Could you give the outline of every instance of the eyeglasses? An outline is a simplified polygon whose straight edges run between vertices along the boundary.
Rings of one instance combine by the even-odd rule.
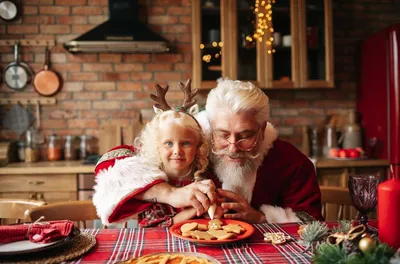
[[[216,134],[213,130],[213,135],[212,144],[214,145],[218,145],[219,148],[222,149],[228,148],[231,144],[234,144],[240,150],[246,152],[251,151],[257,144],[260,132],[260,130],[259,129],[258,133],[250,137],[241,139],[236,142],[230,142],[226,136],[227,135],[220,134]]]

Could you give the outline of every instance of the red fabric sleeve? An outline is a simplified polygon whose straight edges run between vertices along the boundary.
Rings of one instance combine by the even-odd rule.
[[[323,220],[321,212],[322,205],[321,204],[321,195],[318,183],[314,166],[310,160],[306,159],[302,164],[300,164],[299,168],[290,181],[290,186],[285,187],[283,198],[284,196],[283,207],[290,207],[294,212],[299,211],[303,211],[307,213],[313,217],[317,220]]]
[[[157,180],[152,183],[132,193],[126,197],[118,204],[114,210],[110,215],[108,219],[109,223],[115,222],[136,214],[144,210],[149,207],[152,203],[139,200],[133,197],[147,190],[154,185],[164,182],[163,180]]]

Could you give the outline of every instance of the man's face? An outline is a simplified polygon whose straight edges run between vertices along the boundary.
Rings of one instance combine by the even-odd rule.
[[[258,124],[257,124],[255,115],[253,113],[245,112],[236,114],[232,114],[228,111],[219,111],[214,117],[211,124],[213,131],[213,150],[222,154],[218,157],[223,161],[233,165],[243,165],[249,159],[249,155],[254,155],[258,150],[258,145],[263,137],[263,132]]]

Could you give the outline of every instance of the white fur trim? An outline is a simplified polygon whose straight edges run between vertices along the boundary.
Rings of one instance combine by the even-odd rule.
[[[199,108],[198,104],[196,104],[192,106],[187,110],[190,115],[194,115],[198,113],[199,112]]]
[[[264,156],[266,156],[267,155],[269,150],[273,147],[273,143],[275,142],[278,137],[278,132],[271,123],[267,122],[267,124],[264,134],[265,137],[263,142],[262,149],[264,152]]]
[[[163,180],[168,181],[167,175],[155,165],[147,159],[138,156],[134,156],[119,160],[116,160],[114,166],[99,172],[96,178],[96,184],[94,187],[95,193],[93,197],[93,203],[96,207],[97,213],[103,224],[107,225],[109,224],[108,219],[120,202],[126,197],[137,190],[146,186],[157,180]]]
[[[158,108],[155,106],[153,106],[153,109],[155,114],[159,114],[163,113],[163,110]]]
[[[208,117],[206,111],[202,111],[193,116],[195,117],[195,118],[198,122],[202,128],[203,132],[205,135],[208,141],[211,141],[211,128]]]
[[[259,208],[264,214],[266,218],[268,223],[276,223],[295,222],[299,222],[301,221],[296,215],[291,208],[284,208],[275,206],[267,205],[263,205]]]

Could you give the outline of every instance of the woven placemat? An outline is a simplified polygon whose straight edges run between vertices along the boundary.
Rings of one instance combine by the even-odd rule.
[[[66,244],[62,246],[39,252],[26,254],[18,256],[8,257],[2,256],[1,264],[38,264],[47,264],[58,263],[76,258],[83,255],[91,249],[96,243],[95,236],[88,234],[84,233],[80,233],[76,237]]]

